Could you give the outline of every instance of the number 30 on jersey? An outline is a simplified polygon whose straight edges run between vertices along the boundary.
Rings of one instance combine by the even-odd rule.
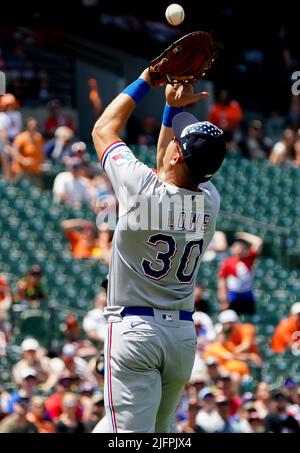
[[[154,263],[146,259],[143,259],[142,266],[145,276],[154,280],[159,280],[165,277],[169,273],[172,268],[173,260],[177,252],[177,245],[173,236],[160,233],[149,236],[147,244],[156,248],[160,244],[165,244],[166,248],[165,252],[158,251],[155,259],[155,263],[160,263],[161,265],[160,270],[153,267]],[[178,281],[183,284],[188,284],[192,282],[197,265],[203,249],[203,239],[195,240],[187,242],[181,255],[178,267],[175,274]],[[192,253],[195,248],[198,252],[194,258],[194,263],[189,274],[186,272],[189,265]]]

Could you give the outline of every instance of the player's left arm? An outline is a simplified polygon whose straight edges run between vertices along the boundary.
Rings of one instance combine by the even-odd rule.
[[[160,176],[162,174],[163,166],[163,160],[168,146],[174,136],[172,125],[172,116],[181,111],[186,106],[197,102],[209,96],[207,92],[194,93],[194,86],[191,84],[186,86],[179,84],[174,85],[168,84],[165,90],[166,104],[161,127],[157,147],[157,171]],[[176,78],[180,80],[180,77]]]
[[[121,93],[110,103],[96,122],[93,129],[92,135],[95,147],[100,160],[100,162],[107,147],[111,145],[113,142],[121,140],[120,138],[120,134],[132,113],[136,105],[135,100],[129,94]],[[152,87],[148,69],[147,67],[138,78],[145,80],[150,89]]]
[[[250,243],[251,244],[251,248],[255,251],[256,255],[260,255],[262,250],[263,244],[263,239],[253,234],[245,232],[239,232],[234,236],[237,238],[242,239]]]

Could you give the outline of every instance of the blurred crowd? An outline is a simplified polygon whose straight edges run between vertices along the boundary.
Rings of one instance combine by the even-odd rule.
[[[217,95],[216,101],[211,107],[208,118],[212,122],[216,124],[225,131],[228,147],[229,150],[245,158],[255,160],[267,160],[273,165],[278,165],[287,162],[298,168],[300,160],[300,100],[299,96],[291,95],[289,114],[286,116],[281,115],[277,110],[264,119],[256,119],[245,121],[245,115],[241,106],[237,101],[231,98],[228,90],[222,89]]]
[[[49,115],[41,126],[35,117],[28,117],[24,120],[20,110],[20,104],[14,95],[8,93],[0,98],[0,164],[3,175],[9,182],[25,176],[42,188],[43,184],[43,173],[59,166],[61,170],[54,181],[53,192],[54,200],[59,203],[65,203],[74,206],[88,203],[95,211],[98,203],[113,200],[113,192],[109,182],[99,165],[91,161],[86,144],[77,137],[76,125],[73,119],[63,111],[61,103],[58,99],[52,99],[48,104]],[[243,121],[244,112],[238,102],[230,98],[227,90],[222,90],[208,113],[208,119],[224,130],[229,151],[249,159],[258,160],[268,160],[273,166],[289,163],[297,168],[300,164],[300,96],[292,96],[290,117],[286,119],[275,113],[265,121],[257,119],[247,122]],[[133,117],[129,123],[127,133],[128,144],[136,144],[142,147],[155,147],[160,127],[154,117],[145,117],[142,124]]]
[[[300,385],[290,378],[286,379],[281,387],[271,390],[269,385],[265,381],[260,381],[255,391],[251,392],[247,391],[245,383],[235,379],[233,375],[222,371],[214,360],[208,359],[205,363],[206,377],[193,378],[186,387],[182,402],[177,414],[178,424],[177,422],[178,431],[184,433],[300,433]]]
[[[103,286],[95,299],[93,306],[80,321],[72,313],[67,316],[61,326],[63,340],[54,346],[43,347],[35,337],[26,337],[19,347],[19,359],[10,370],[11,376],[11,390],[0,386],[0,433],[51,433],[58,432],[77,433],[90,432],[104,414],[103,387],[104,366],[103,347],[106,328],[106,322],[103,313],[106,302],[106,282]],[[0,330],[1,347],[0,356],[5,357],[3,337],[6,337],[8,347],[12,337],[12,327],[8,313],[10,304],[27,303],[29,307],[36,307],[47,304],[48,298],[42,284],[42,272],[38,265],[34,265],[18,284],[17,294],[12,294],[6,280],[1,278],[2,290]]]
[[[300,385],[298,381],[287,376],[280,388],[273,388],[261,380],[255,389],[251,383],[250,366],[260,367],[262,363],[256,341],[254,324],[241,322],[236,312],[231,309],[221,311],[215,324],[209,315],[198,309],[202,306],[204,290],[199,285],[195,291],[195,311],[193,317],[198,339],[198,348],[193,371],[189,381],[185,388],[182,400],[178,408],[176,417],[178,432],[223,433],[300,432]],[[107,322],[102,314],[106,304],[106,291],[103,287],[95,300],[93,308],[87,312],[82,321],[78,322],[73,315],[69,315],[64,324],[65,339],[58,348],[43,348],[36,339],[31,337],[24,339],[20,346],[20,358],[11,370],[12,381],[11,390],[0,388],[0,433],[53,433],[57,432],[78,433],[90,432],[104,415],[103,383],[104,369],[103,345]],[[274,349],[278,348],[278,338],[284,339],[282,323],[292,323],[300,329],[300,303],[292,305],[290,317],[280,323],[272,339]],[[280,351],[291,346],[288,342],[281,342]]]
[[[85,344],[80,344],[80,340],[72,343],[65,343],[60,351],[51,351],[41,347],[35,338],[26,338],[21,345],[21,358],[12,369],[13,382],[16,388],[11,392],[1,389],[0,398],[0,433],[20,433],[24,432],[49,433],[60,432],[74,433],[91,432],[96,423],[104,416],[103,385],[103,357],[97,358],[96,341],[85,340]],[[87,333],[91,327],[91,320],[87,320]],[[98,344],[101,337],[97,337]]]
[[[116,199],[109,181],[99,164],[91,161],[86,144],[82,141],[76,140],[76,126],[74,120],[62,111],[60,100],[53,99],[48,103],[49,114],[39,132],[38,121],[33,117],[27,117],[23,131],[23,118],[18,108],[19,103],[13,94],[6,94],[0,98],[0,157],[2,174],[9,183],[20,178],[26,178],[43,190],[43,173],[52,171],[56,174],[53,185],[53,202],[67,205],[74,208],[79,208],[84,205],[90,208],[97,214],[103,209],[110,209],[116,212]],[[106,265],[109,260],[111,245],[111,235],[107,225],[102,225],[97,232],[94,224],[80,219],[74,219],[73,221],[63,222],[62,227],[70,244],[70,249],[75,259],[90,258],[101,259]]]
[[[233,242],[229,247],[225,233],[217,231],[209,248],[204,256],[204,263],[215,259],[219,263],[218,292],[220,305],[218,314],[213,313],[208,291],[200,283],[196,286],[194,294],[195,308],[193,319],[197,336],[197,351],[193,370],[176,415],[178,432],[250,433],[261,432],[300,432],[300,382],[288,376],[288,371],[281,387],[275,388],[262,381],[255,387],[252,373],[259,373],[264,363],[258,346],[254,317],[256,311],[253,287],[253,266],[262,249],[262,239],[249,233],[237,233]],[[103,395],[104,359],[103,348],[106,329],[106,322],[103,312],[106,305],[107,280],[105,280],[90,309],[81,319],[70,313],[61,326],[63,337],[59,344],[43,347],[37,339],[31,336],[25,338],[19,347],[19,359],[11,369],[11,386],[0,388],[0,432],[11,433],[31,432],[48,433],[60,432],[77,433],[90,432],[105,413]],[[10,317],[12,305],[23,304],[30,308],[47,307],[48,295],[43,283],[43,272],[39,265],[33,265],[18,283],[15,292],[11,290],[9,283],[4,276],[0,276],[0,355],[5,356],[5,352],[14,341],[13,330],[13,321]],[[293,334],[300,332],[300,301],[290,307],[290,315],[280,321],[272,337],[267,340],[275,354],[290,350],[298,339]],[[67,231],[76,227],[77,220],[71,219],[64,227]]]

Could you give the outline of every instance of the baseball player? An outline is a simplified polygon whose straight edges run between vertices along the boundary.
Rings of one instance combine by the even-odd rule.
[[[207,96],[207,92],[195,94],[192,86],[168,85],[166,89],[166,104],[158,144],[157,173],[138,160],[120,137],[121,132],[137,104],[152,88],[148,68],[137,80],[127,87],[105,110],[94,126],[93,135],[94,144],[103,168],[111,182],[119,201],[119,220],[114,234],[112,255],[109,274],[108,305],[105,311],[108,327],[105,350],[105,396],[106,418],[99,423],[94,432],[138,433],[171,432],[171,425],[185,384],[190,377],[195,357],[196,335],[192,315],[194,305],[193,292],[201,258],[213,236],[220,203],[217,190],[209,180],[221,165],[225,155],[225,145],[222,131],[211,123],[198,121],[193,115],[182,111],[183,106],[196,102]],[[139,201],[138,216],[135,203],[137,196]],[[151,219],[147,218],[149,210],[152,214]]]

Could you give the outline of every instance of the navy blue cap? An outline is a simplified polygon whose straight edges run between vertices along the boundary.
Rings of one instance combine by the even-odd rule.
[[[189,168],[193,176],[201,182],[208,181],[212,176],[221,166],[226,153],[226,146],[224,136],[224,132],[219,128],[213,124],[207,121],[199,122],[195,116],[186,112],[180,112],[173,119],[172,125],[175,137],[180,143],[185,162]]]

